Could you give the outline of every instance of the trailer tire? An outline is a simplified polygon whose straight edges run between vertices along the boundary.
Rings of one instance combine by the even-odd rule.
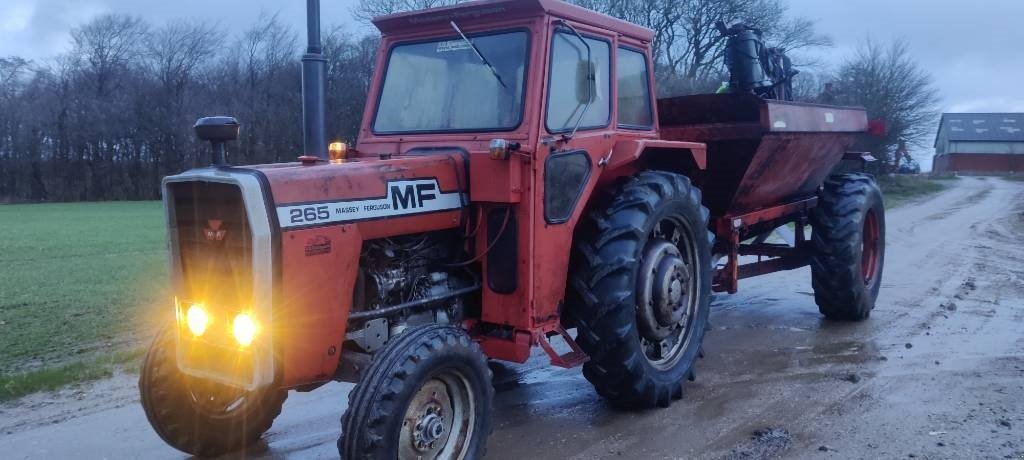
[[[573,252],[565,321],[567,326],[577,328],[577,342],[590,359],[584,366],[583,373],[599,394],[619,406],[629,408],[668,407],[674,399],[682,398],[685,381],[694,379],[694,364],[702,352],[701,347],[708,320],[711,289],[713,235],[708,231],[709,211],[702,206],[701,193],[685,176],[664,172],[647,171],[640,174],[621,185],[605,209],[593,212],[579,227]],[[679,292],[670,295],[650,296],[651,292]],[[675,266],[670,274],[667,266]]]
[[[882,194],[877,184],[871,176],[863,173],[853,173],[830,177],[821,188],[818,205],[811,214],[813,234],[811,240],[812,253],[811,258],[812,283],[819,312],[830,319],[844,321],[861,321],[869,317],[878,295],[884,262],[885,242],[885,212]]]
[[[188,376],[179,370],[176,360],[175,326],[164,327],[155,339],[146,356],[139,380],[141,402],[151,426],[166,443],[179,450],[200,457],[211,457],[242,450],[258,441],[280,413],[288,391],[275,388],[250,391],[239,390]],[[225,406],[223,410],[215,410],[202,404],[214,404]],[[199,384],[205,392],[197,394],[196,389]]]
[[[452,326],[431,325],[410,329],[389,341],[375,357],[359,382],[349,395],[349,406],[342,418],[342,435],[336,444],[343,459],[471,458],[482,458],[493,426],[491,420],[493,394],[492,373],[480,348],[463,330]],[[449,434],[457,428],[460,434],[455,443],[449,445]],[[469,420],[456,427],[455,421]],[[445,427],[438,433],[436,426]]]

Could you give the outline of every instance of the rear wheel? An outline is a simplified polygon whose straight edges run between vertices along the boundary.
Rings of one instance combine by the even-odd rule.
[[[490,369],[480,349],[463,330],[449,326],[431,325],[406,331],[385,345],[349,396],[349,407],[342,419],[342,436],[338,442],[339,454],[345,459],[475,459],[483,456],[491,427],[491,409],[493,394]]]
[[[282,407],[288,392],[276,388],[250,391],[235,388],[186,375],[179,370],[176,360],[175,328],[171,326],[161,331],[148,351],[141,373],[139,383],[141,402],[150,424],[162,439],[174,448],[196,456],[216,456],[243,449],[259,440],[260,436],[269,429]]]
[[[644,172],[622,186],[606,210],[594,213],[581,229],[575,245],[568,313],[570,326],[578,327],[577,343],[591,358],[582,371],[598,393],[618,404],[629,407],[665,407],[682,396],[684,380],[693,378],[693,367],[698,356],[708,320],[711,283],[711,235],[708,231],[709,212],[701,205],[701,193],[685,176],[661,172]]]
[[[811,260],[812,280],[816,301],[822,314],[831,319],[849,321],[859,321],[869,317],[878,295],[884,262],[885,240],[885,213],[882,195],[874,179],[866,174],[856,173],[831,177],[826,181],[820,194],[818,207],[813,211],[811,220],[813,231],[812,244],[813,252]]]

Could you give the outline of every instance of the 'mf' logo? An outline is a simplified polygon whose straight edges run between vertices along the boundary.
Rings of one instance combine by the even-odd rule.
[[[390,191],[393,209],[417,209],[425,206],[427,202],[437,199],[437,185],[434,183],[422,183],[418,184],[410,184],[402,186],[392,185]]]
[[[277,207],[278,220],[283,228],[294,228],[318,226],[347,222],[355,222],[460,210],[466,206],[467,196],[460,190],[444,191],[436,178],[390,179],[385,186],[385,193],[374,197],[325,202],[288,204]],[[216,240],[224,235],[219,222],[211,222],[207,232],[208,238]],[[321,245],[312,245],[310,252],[315,253],[322,250]]]

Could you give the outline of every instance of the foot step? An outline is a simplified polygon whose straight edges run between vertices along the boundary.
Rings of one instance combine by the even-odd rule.
[[[580,366],[589,360],[589,356],[581,350],[577,343],[572,338],[560,325],[557,325],[542,329],[534,334],[534,339],[549,356],[551,364],[557,367],[566,368],[572,368]],[[564,342],[570,347],[570,351],[561,355],[556,352],[548,339],[557,335],[561,337]]]

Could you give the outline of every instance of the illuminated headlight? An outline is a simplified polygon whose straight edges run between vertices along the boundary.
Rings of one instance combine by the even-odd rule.
[[[208,315],[201,304],[191,304],[186,311],[186,324],[194,336],[199,337],[203,335],[207,329],[210,320]]]
[[[236,315],[233,324],[233,334],[237,342],[244,347],[250,345],[254,340],[259,331],[259,328],[258,324],[252,316],[248,313],[243,312]]]

